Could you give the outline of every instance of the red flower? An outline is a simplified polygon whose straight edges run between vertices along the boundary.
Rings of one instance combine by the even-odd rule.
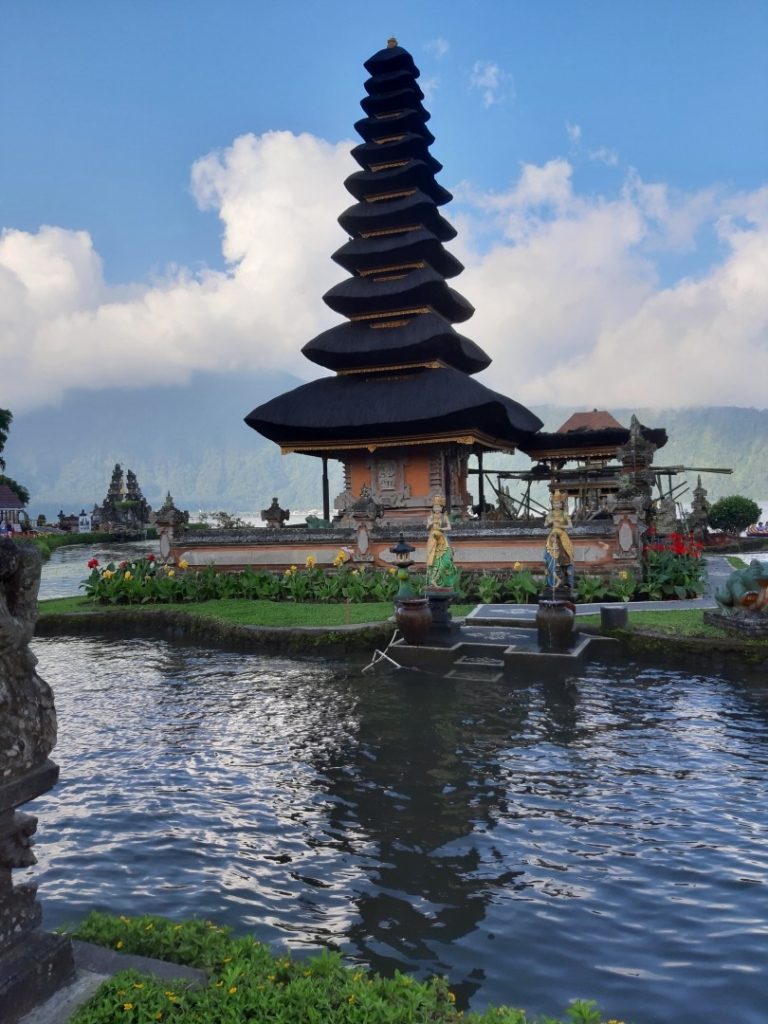
[[[126,569],[128,565],[128,561],[124,561],[119,564],[118,568],[121,569]]]
[[[87,562],[87,566],[89,569],[93,569],[99,566],[99,562],[95,557]]]
[[[150,554],[147,556],[147,560],[151,562],[155,560],[155,556],[154,554]]]

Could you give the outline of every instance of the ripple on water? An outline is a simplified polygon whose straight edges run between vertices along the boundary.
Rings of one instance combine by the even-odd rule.
[[[354,664],[230,654],[163,642],[83,639],[36,641],[41,673],[54,686],[59,711],[61,784],[35,805],[41,818],[37,869],[48,927],[79,917],[95,906],[126,913],[206,916],[300,950],[330,942],[377,968],[447,973],[460,997],[478,1006],[504,1002],[553,1013],[572,997],[596,998],[609,1016],[646,1023],[694,1024],[703,1014],[748,1024],[762,1022],[768,901],[766,693],[712,677],[590,665],[573,695],[548,683],[519,688],[440,681],[415,687],[397,678],[363,677]]]

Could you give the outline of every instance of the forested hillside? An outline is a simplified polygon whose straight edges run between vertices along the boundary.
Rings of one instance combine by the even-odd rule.
[[[169,488],[179,506],[190,510],[223,508],[232,511],[260,511],[277,494],[283,506],[298,509],[318,508],[321,502],[321,461],[310,457],[280,455],[278,448],[245,426],[243,419],[256,405],[302,382],[284,373],[256,374],[196,375],[189,386],[71,393],[60,408],[16,414],[5,450],[7,473],[30,488],[32,514],[88,509],[105,496],[112,469],[117,462],[134,470],[149,504],[158,507]],[[733,476],[701,474],[711,501],[726,494],[741,493],[760,501],[768,498],[768,410],[715,407],[677,410],[610,409],[619,421],[628,426],[633,410],[645,425],[667,428],[669,443],[656,456],[656,464],[734,469]],[[576,408],[536,407],[548,430],[556,430]],[[511,469],[529,465],[524,457],[495,456],[494,463]],[[341,489],[340,466],[331,463],[331,496]],[[695,485],[696,472],[688,480]]]

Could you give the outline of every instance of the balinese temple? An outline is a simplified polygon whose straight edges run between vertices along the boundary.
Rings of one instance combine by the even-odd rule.
[[[327,491],[327,460],[336,459],[344,465],[344,492],[335,500],[335,509],[346,522],[356,501],[371,500],[381,507],[384,521],[424,520],[436,491],[444,495],[449,509],[464,516],[471,507],[466,474],[469,456],[494,451],[514,452],[521,436],[540,430],[541,421],[525,407],[472,378],[492,362],[480,347],[453,327],[470,319],[474,307],[447,283],[462,273],[462,264],[444,247],[457,233],[440,211],[453,197],[435,180],[442,166],[429,152],[434,139],[427,126],[429,118],[417,80],[420,75],[410,54],[393,40],[364,64],[369,75],[361,103],[365,116],[354,125],[363,141],[351,151],[360,168],[344,184],[355,201],[338,219],[348,239],[331,258],[351,276],[327,291],[323,301],[347,320],[305,344],[304,356],[335,374],[306,384],[255,409],[245,418],[249,426],[281,446],[282,453],[298,452],[323,459],[324,518],[331,517]]]
[[[610,422],[544,435],[540,419],[524,406],[474,379],[491,361],[485,351],[455,328],[471,318],[474,307],[449,284],[464,268],[445,247],[457,234],[441,211],[452,197],[435,179],[442,168],[430,151],[433,140],[412,55],[392,40],[364,64],[369,74],[361,104],[364,116],[354,125],[362,140],[351,152],[359,168],[344,182],[354,201],[338,218],[347,239],[331,258],[349,275],[325,294],[324,302],[344,320],[305,344],[304,356],[330,373],[259,406],[246,417],[246,423],[288,453],[301,453],[318,459],[318,492],[322,491],[323,518],[292,527],[277,498],[262,514],[266,529],[177,535],[171,541],[171,557],[195,565],[214,564],[223,569],[249,565],[277,570],[304,563],[310,554],[318,565],[332,566],[340,550],[353,561],[381,566],[393,562],[391,550],[402,529],[418,563],[425,558],[426,522],[434,494],[442,495],[453,522],[452,541],[456,563],[467,569],[499,568],[519,562],[539,570],[548,530],[540,513],[537,522],[474,516],[468,483],[469,461],[479,478],[480,507],[483,511],[484,455],[525,451],[537,462],[530,476],[577,495],[564,476],[570,459],[599,468],[610,456],[616,463],[611,480],[595,497],[616,492],[609,512],[600,520],[574,524],[572,538],[577,569],[608,573],[637,559],[649,498],[646,480],[653,452],[662,439]],[[343,492],[330,501],[327,466],[330,460],[338,460],[344,467]]]

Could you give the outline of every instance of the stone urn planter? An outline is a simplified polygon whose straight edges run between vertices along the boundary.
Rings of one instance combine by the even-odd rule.
[[[576,637],[574,626],[575,617],[571,603],[561,599],[541,599],[538,604],[538,608],[535,620],[538,634],[538,641],[540,649],[546,651],[567,651],[573,647]]]
[[[401,598],[396,605],[395,620],[400,631],[407,644],[417,646],[424,644],[432,624],[432,615],[426,597]]]

